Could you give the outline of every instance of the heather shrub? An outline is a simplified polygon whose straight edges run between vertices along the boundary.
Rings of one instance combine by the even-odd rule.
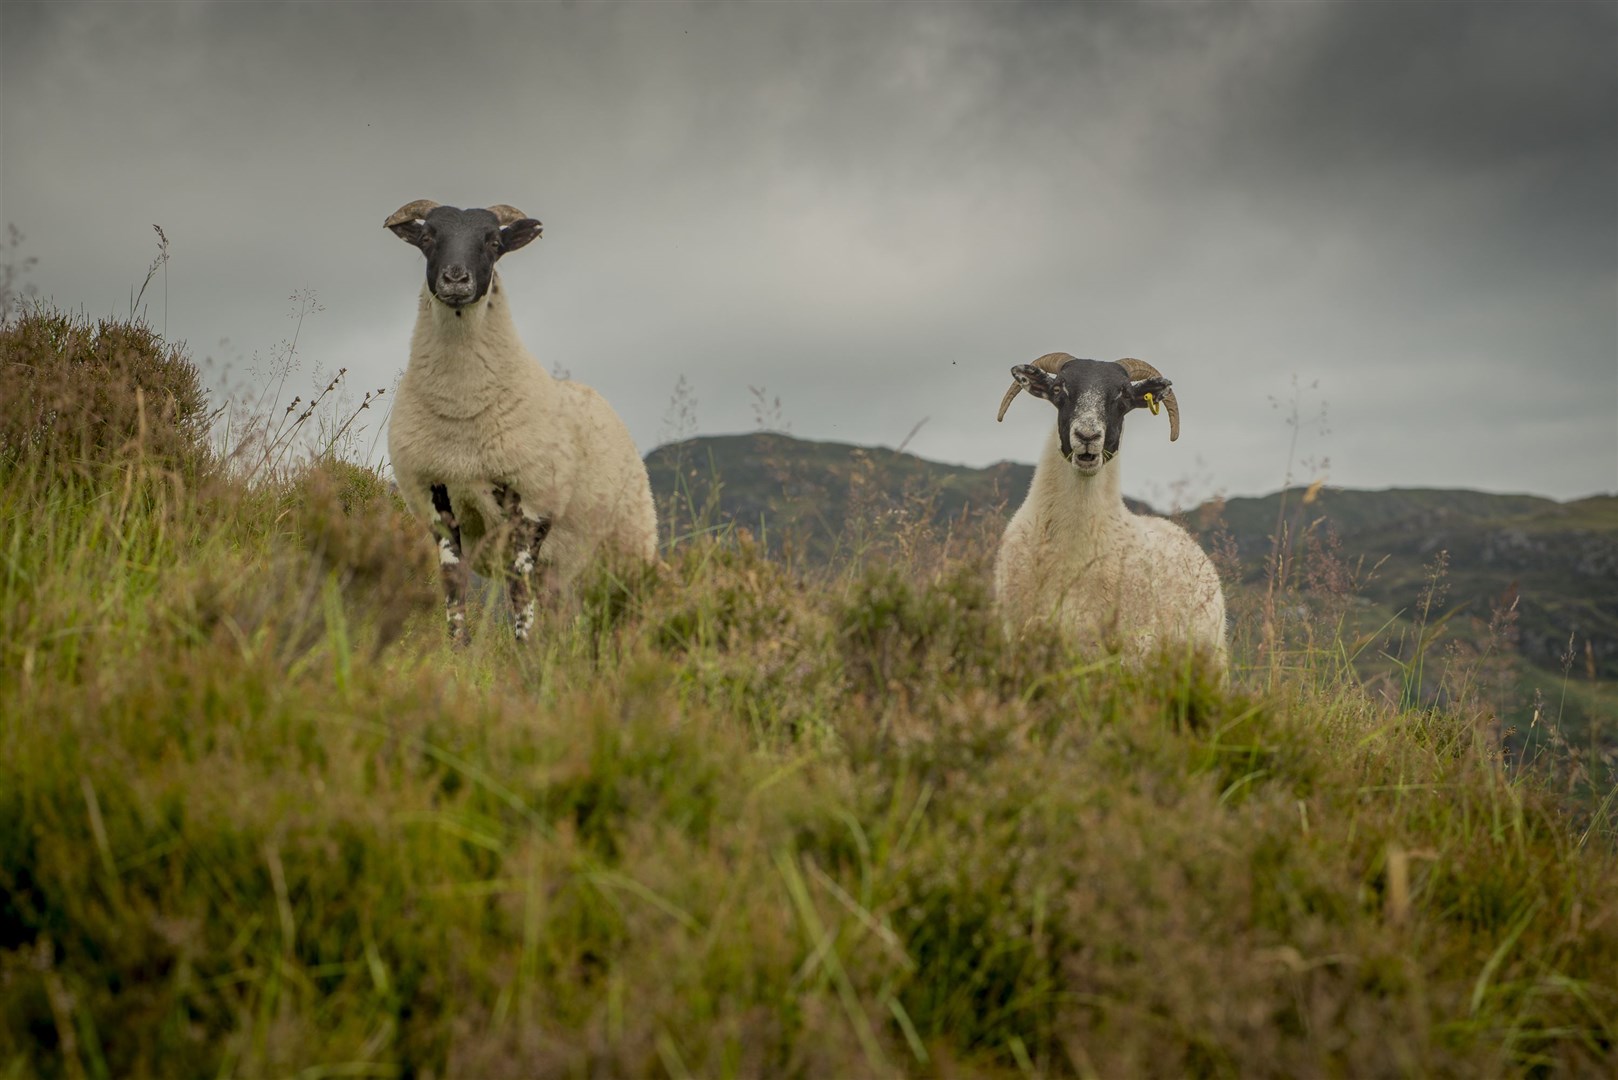
[[[6,393],[0,399],[0,461],[15,465],[30,457],[50,460],[58,469],[80,469],[136,457],[153,466],[193,474],[208,462],[209,403],[198,372],[181,347],[165,342],[144,322],[103,319],[92,324],[89,319],[37,306],[0,325],[0,364],[5,370]]]

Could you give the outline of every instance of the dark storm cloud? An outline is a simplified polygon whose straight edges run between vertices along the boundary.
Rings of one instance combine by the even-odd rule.
[[[1333,457],[1332,480],[1362,486],[1427,483],[1572,494],[1618,487],[1618,230],[1613,7],[1583,4],[476,5],[8,4],[0,46],[0,214],[28,232],[39,284],[62,303],[112,310],[150,259],[153,220],[174,238],[169,318],[200,354],[228,335],[242,351],[266,350],[292,329],[279,297],[312,287],[326,309],[307,321],[300,347],[328,370],[348,365],[361,387],[388,384],[405,358],[420,257],[380,229],[381,218],[408,199],[515,203],[546,221],[546,238],[505,265],[534,354],[603,388],[646,448],[664,435],[669,393],[682,374],[697,391],[702,431],[750,428],[754,386],[780,398],[795,435],[895,444],[924,416],[913,450],[947,460],[1032,459],[1050,417],[1024,402],[998,427],[991,418],[1011,365],[1050,350],[1151,359],[1175,379],[1187,416],[1180,444],[1131,428],[1126,487],[1151,494],[1189,476],[1200,490],[1261,491],[1281,482],[1289,431],[1269,402],[1300,385],[1306,414],[1329,401],[1331,434],[1307,433],[1302,454]]]
[[[1611,167],[1599,149],[1614,139],[1614,98],[1601,90],[1613,87],[1613,47],[1618,38],[1618,7],[1608,4],[1512,4],[1369,3],[1328,5],[1314,32],[1303,38],[1291,60],[1255,73],[1242,102],[1256,143],[1294,147],[1302,159],[1329,167],[1354,162],[1446,170],[1501,169],[1525,162],[1566,159]]]
[[[1305,214],[1320,214],[1327,201],[1344,203],[1345,211],[1371,217],[1380,207],[1394,223],[1430,198],[1464,201],[1486,186],[1499,212],[1489,220],[1468,220],[1470,234],[1452,237],[1456,254],[1486,280],[1515,263],[1533,260],[1552,272],[1611,274],[1613,267],[1613,191],[1618,182],[1618,6],[1603,4],[1342,4],[1320,5],[1311,30],[1292,39],[1291,47],[1237,81],[1203,150],[1219,183],[1253,185],[1272,197],[1301,203]]]

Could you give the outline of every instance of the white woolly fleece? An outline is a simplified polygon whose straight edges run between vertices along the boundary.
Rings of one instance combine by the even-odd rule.
[[[416,517],[430,524],[437,521],[430,494],[432,484],[446,484],[468,555],[502,516],[492,492],[501,483],[517,492],[524,515],[552,520],[538,560],[549,588],[567,588],[601,550],[608,550],[652,562],[656,557],[656,517],[647,471],[623,422],[595,389],[553,377],[526,351],[517,334],[497,272],[484,299],[456,310],[440,302],[423,286],[408,365],[394,403],[388,438],[392,468],[404,500]],[[483,550],[476,564],[480,573],[488,573],[491,551]]]
[[[1227,665],[1224,600],[1216,569],[1196,541],[1180,527],[1165,519],[1132,514],[1123,503],[1117,456],[1092,476],[1083,476],[1062,457],[1057,433],[1050,432],[1027,497],[1004,532],[995,564],[994,593],[1006,630],[1013,636],[1055,628],[1083,651],[1118,653],[1133,666],[1190,648],[1224,672]]]

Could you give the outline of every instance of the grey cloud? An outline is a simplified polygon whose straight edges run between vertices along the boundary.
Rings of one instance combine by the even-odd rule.
[[[1009,366],[1050,350],[1147,358],[1177,379],[1188,422],[1180,444],[1132,438],[1125,486],[1137,492],[1189,475],[1206,491],[1255,492],[1280,482],[1288,433],[1266,398],[1315,379],[1335,421],[1310,453],[1333,458],[1333,480],[1358,485],[1449,484],[1570,494],[1618,489],[1618,229],[1610,194],[1618,180],[1611,12],[1594,5],[715,5],[11,4],[4,9],[0,214],[29,233],[40,285],[63,303],[115,308],[150,260],[153,220],[174,237],[169,318],[200,352],[227,335],[244,353],[267,348],[287,333],[286,294],[312,287],[327,309],[305,325],[307,355],[370,386],[388,384],[405,357],[420,258],[379,227],[392,208],[419,196],[461,204],[512,201],[546,222],[546,238],[504,265],[531,351],[604,389],[645,449],[663,432],[669,394],[681,374],[696,388],[702,431],[751,428],[753,385],[779,396],[795,435],[894,444],[930,416],[910,447],[931,457],[976,463],[1035,456],[1048,419],[1032,408],[992,422]],[[1501,437],[1555,430],[1562,459],[1505,454]]]

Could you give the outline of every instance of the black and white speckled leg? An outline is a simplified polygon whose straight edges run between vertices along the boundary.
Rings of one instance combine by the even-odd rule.
[[[467,623],[466,600],[469,584],[469,574],[463,555],[460,528],[451,506],[446,487],[440,484],[431,486],[431,499],[439,518],[432,528],[437,539],[441,578],[444,590],[447,626],[452,645],[459,647],[469,644],[470,637]]]
[[[519,494],[501,484],[494,489],[495,500],[505,513],[510,527],[510,542],[506,553],[505,572],[506,587],[514,618],[514,633],[517,641],[525,642],[531,634],[537,615],[537,607],[533,585],[533,577],[540,549],[551,527],[549,518],[527,516],[523,513]]]

